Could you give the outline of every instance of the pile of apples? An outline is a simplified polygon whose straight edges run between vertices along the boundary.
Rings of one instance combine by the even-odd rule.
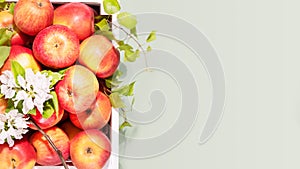
[[[41,112],[36,111],[36,115],[30,115],[32,120],[47,134],[62,153],[63,158],[66,160],[71,159],[73,165],[79,169],[99,169],[103,167],[109,158],[111,153],[111,144],[109,139],[101,130],[109,122],[112,110],[112,107],[108,96],[101,91],[101,81],[106,78],[111,76],[116,70],[120,61],[119,53],[108,39],[101,35],[94,35],[94,17],[96,13],[90,6],[82,3],[67,3],[55,6],[48,0],[19,0],[16,4],[13,15],[6,11],[0,12],[0,27],[12,27],[17,33],[12,37],[10,54],[0,71],[11,70],[11,61],[18,61],[25,69],[30,68],[36,71],[47,70],[58,71],[66,69],[64,78],[55,85],[54,88],[58,98],[59,106],[59,111],[54,113],[50,118],[43,118]],[[0,145],[0,156],[1,168],[8,168],[29,169],[37,165],[51,166],[58,165],[62,165],[58,155],[43,136],[33,125],[29,125],[31,131],[21,140],[17,140],[12,148],[9,148],[7,144]],[[4,99],[0,99],[0,113],[4,113],[7,103]]]

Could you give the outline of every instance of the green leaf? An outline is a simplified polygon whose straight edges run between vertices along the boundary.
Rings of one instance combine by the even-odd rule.
[[[123,74],[123,72],[121,70],[117,69],[114,73],[113,75],[113,79],[119,79]]]
[[[6,110],[5,111],[6,113],[14,109],[14,102],[10,99],[8,99],[7,104]]]
[[[146,42],[150,42],[155,40],[156,38],[156,31],[152,31],[148,36],[146,40]]]
[[[57,72],[63,75],[65,74],[65,73],[68,69],[69,68],[64,68],[66,69],[63,69]]]
[[[0,0],[0,3],[4,3],[6,1],[4,0]]]
[[[28,114],[35,115],[36,115],[36,108],[31,109],[28,113]]]
[[[50,100],[49,100],[44,103],[44,107],[42,115],[42,117],[46,119],[51,117],[55,111],[51,103],[50,104]]]
[[[137,31],[135,26],[134,28],[130,29],[130,33],[134,35],[136,38],[137,36]]]
[[[58,72],[53,72],[49,70],[44,70],[40,73],[45,74],[46,74],[47,77],[52,77],[50,88],[51,88],[59,81],[63,79],[64,76],[65,75]]]
[[[105,83],[106,87],[111,88],[112,86],[112,80],[110,79],[105,79]]]
[[[110,40],[116,40],[115,36],[114,35],[111,31],[96,31],[95,34],[99,35],[103,35],[104,36]]]
[[[125,50],[124,60],[129,62],[133,62],[140,56],[140,52],[141,51],[137,50],[134,52],[131,50]]]
[[[11,31],[7,28],[0,28],[0,46],[7,45],[9,45],[11,39],[14,34],[15,33]]]
[[[152,50],[151,46],[148,46],[147,48],[147,52],[150,52]]]
[[[96,15],[98,16],[94,16],[94,18],[95,20],[99,21],[107,17],[106,15]]]
[[[50,94],[51,94],[53,98],[52,97],[52,102],[54,109],[56,113],[56,116],[58,116],[59,110],[59,106],[58,99],[57,95],[55,91],[51,91]]]
[[[124,51],[133,49],[133,47],[131,45],[127,44],[122,44],[124,45],[120,45],[118,48],[121,50],[125,50]]]
[[[123,13],[119,13],[117,16],[117,20],[119,24],[129,29],[134,29],[136,27],[137,21],[136,16],[131,14],[127,12],[121,12]]]
[[[20,112],[22,112],[23,105],[24,101],[22,100],[18,102],[17,106],[15,106],[15,110],[16,109]]]
[[[17,77],[20,75],[23,77],[25,77],[25,69],[16,61],[11,61],[11,70],[14,76],[16,83],[18,83]]]
[[[121,8],[119,2],[116,0],[103,0],[104,10],[107,14],[114,14],[118,12],[118,10],[119,12]]]
[[[9,7],[8,11],[9,9],[9,13],[14,14],[14,9],[16,4],[14,3],[10,3]]]
[[[119,94],[120,93],[111,93],[109,96],[110,101],[113,107],[116,108],[122,108],[126,107],[126,106],[122,100]]]
[[[126,85],[112,91],[113,92],[119,93],[121,95],[127,96],[131,96],[135,93],[132,92],[134,92],[134,88],[135,82],[133,82],[128,85]]]
[[[102,19],[101,21],[95,24],[101,31],[109,31],[110,30],[110,26],[107,21],[106,19]]]
[[[0,100],[4,95],[0,93]]]
[[[108,88],[112,88],[119,85],[122,81],[119,81],[119,78],[122,76],[123,72],[117,69],[114,73],[113,75],[108,78],[105,79],[105,83]]]
[[[125,129],[123,128],[127,127],[132,127],[132,125],[127,121],[125,121],[120,125],[119,130]]]
[[[117,40],[118,45],[120,46],[125,44],[124,41],[120,40]]]
[[[11,47],[5,46],[0,46],[0,68],[1,68],[7,59],[10,53],[10,51]]]
[[[108,88],[112,88],[116,87],[122,83],[122,81],[116,80],[111,80],[107,79],[106,84]]]

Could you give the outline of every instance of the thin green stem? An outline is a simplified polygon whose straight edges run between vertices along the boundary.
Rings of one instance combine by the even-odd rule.
[[[133,39],[138,46],[139,48],[142,52],[143,53],[146,67],[146,70],[149,70],[148,59],[147,61],[147,56],[146,52],[140,43],[135,37],[136,36],[134,36],[130,33],[129,33],[123,28],[118,25],[111,22],[112,21],[107,21],[109,22],[115,27],[119,29],[125,33],[126,35],[130,37],[130,39]]]
[[[122,112],[121,115],[124,119],[126,121],[127,121],[126,110],[124,108],[120,108]]]

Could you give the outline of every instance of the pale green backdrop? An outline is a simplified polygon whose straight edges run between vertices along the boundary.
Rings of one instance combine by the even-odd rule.
[[[201,94],[199,111],[199,115],[192,130],[183,142],[170,151],[162,155],[146,159],[120,159],[123,169],[237,169],[295,169],[300,168],[300,95],[300,40],[300,2],[296,0],[186,0],[182,1],[174,0],[121,0],[123,10],[135,13],[153,12],[169,14],[183,19],[197,27],[210,41],[217,50],[225,72],[226,84],[226,104],[223,119],[218,129],[212,138],[204,145],[198,145],[200,132],[206,119],[211,97],[209,81],[205,72],[202,68],[196,68],[192,54],[180,49],[180,44],[164,43],[164,38],[160,37],[153,45],[153,48],[164,48],[177,54],[181,52],[185,53],[183,61],[191,65],[191,70],[198,73],[197,83],[202,85],[199,89]],[[169,125],[177,116],[176,111],[177,105],[167,107],[164,117],[156,122],[147,126],[137,126],[128,133],[135,137],[150,137]],[[137,99],[136,109],[147,110],[149,105],[141,99]],[[164,76],[156,75],[157,81],[162,80]],[[143,91],[139,91],[137,98],[142,98]],[[170,90],[175,86],[169,85]],[[174,93],[174,100],[178,97]]]

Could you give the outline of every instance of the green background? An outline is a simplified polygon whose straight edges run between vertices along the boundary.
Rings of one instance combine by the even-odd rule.
[[[261,169],[265,168],[280,169],[293,169],[300,168],[299,158],[300,154],[300,110],[299,106],[300,78],[299,74],[300,70],[299,64],[300,60],[300,26],[299,22],[300,14],[300,2],[293,0],[186,0],[182,1],[166,0],[121,0],[122,10],[137,14],[146,12],[165,13],[181,18],[198,28],[202,33],[206,35],[218,53],[224,69],[226,81],[226,102],[224,114],[221,124],[212,138],[204,145],[198,145],[200,133],[206,119],[211,97],[209,79],[203,68],[196,68],[193,55],[184,48],[180,48],[181,44],[163,43],[167,40],[162,37],[158,37],[157,41],[153,43],[153,48],[169,50],[177,54],[185,53],[183,61],[191,66],[191,70],[200,76],[196,80],[200,86],[199,90],[201,94],[200,102],[199,115],[191,131],[183,142],[165,154],[151,158],[137,160],[122,158],[120,160],[123,169],[137,169],[170,168],[174,169],[191,168],[219,169],[223,168],[234,169]],[[137,126],[129,131],[129,135],[136,137],[148,137],[158,134],[176,120],[176,104],[170,104],[174,106],[168,106],[164,116],[156,122],[147,126]],[[150,107],[143,99],[143,90],[138,89],[136,108],[140,110],[146,110]],[[169,80],[162,75],[152,75],[158,80],[164,80],[167,85]],[[176,86],[169,85],[170,90],[176,90]],[[175,103],[178,97],[174,92]],[[172,102],[172,98],[168,98],[168,102]],[[156,85],[154,82],[147,85]],[[162,84],[161,88],[167,87]]]

